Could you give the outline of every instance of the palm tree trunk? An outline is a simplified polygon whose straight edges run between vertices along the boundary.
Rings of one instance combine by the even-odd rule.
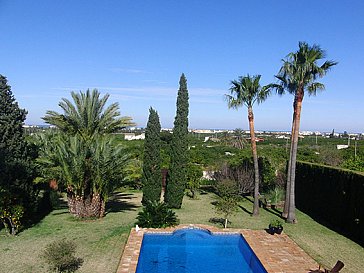
[[[254,168],[255,178],[254,195],[254,199],[253,216],[258,216],[259,214],[259,171],[258,160],[256,144],[254,126],[254,118],[253,111],[252,107],[248,107],[248,115],[249,125],[251,140],[251,145],[253,158]]]
[[[105,212],[105,201],[100,194],[94,193],[96,194],[92,194],[85,196],[78,196],[71,192],[67,192],[67,196],[69,211],[73,216],[80,218],[100,218],[104,216]]]
[[[295,181],[296,161],[298,145],[299,132],[300,122],[301,111],[302,107],[303,95],[304,94],[302,89],[299,89],[297,93],[296,109],[295,114],[295,125],[294,136],[292,145],[291,158],[290,184],[289,199],[289,205],[288,209],[287,222],[290,223],[295,223],[297,222],[295,212]]]
[[[293,116],[291,134],[290,147],[290,151],[288,164],[287,171],[287,177],[286,190],[284,208],[282,213],[282,217],[287,218],[288,214],[290,197],[291,179],[291,170],[292,156],[293,146],[295,131],[295,127],[296,121],[295,123],[296,113],[296,108],[297,100],[296,95],[294,100],[293,107]]]

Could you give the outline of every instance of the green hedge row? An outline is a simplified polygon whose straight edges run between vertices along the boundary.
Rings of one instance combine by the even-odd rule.
[[[342,169],[304,162],[297,162],[296,177],[296,207],[312,217],[326,224],[360,244],[364,246],[364,173],[360,173]]]

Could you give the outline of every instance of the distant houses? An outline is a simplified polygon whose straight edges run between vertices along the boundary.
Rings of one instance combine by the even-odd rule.
[[[322,136],[328,138],[350,138],[351,140],[355,140],[364,139],[364,133],[348,133],[345,131],[342,133],[334,132],[334,129],[331,133],[327,132],[311,131],[300,131],[299,135],[302,138],[306,136]],[[191,133],[204,135],[205,141],[218,141],[218,134],[224,133],[233,134],[235,130],[211,129],[189,129],[190,134]],[[139,140],[145,138],[144,131],[146,129],[139,127],[130,127],[115,134],[121,134],[125,136],[125,140]],[[265,141],[262,137],[269,136],[273,136],[278,139],[290,139],[291,131],[260,131],[256,130],[255,133],[261,137],[257,137],[257,141]],[[32,125],[24,124],[23,126],[27,134],[32,134],[41,131],[45,131],[49,129],[54,129],[54,126],[44,125]],[[172,128],[162,128],[161,131],[167,131],[172,133]],[[249,130],[245,130],[241,132],[244,134],[249,135]]]
[[[123,133],[124,137],[124,139],[129,141],[134,140],[144,140],[145,138],[145,133],[140,133],[142,134],[137,135],[134,133]]]

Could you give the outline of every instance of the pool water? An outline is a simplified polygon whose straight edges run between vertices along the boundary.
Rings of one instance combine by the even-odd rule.
[[[232,273],[267,273],[267,272],[243,237],[239,234],[212,235],[209,231],[197,229],[180,229],[171,234],[144,234],[136,272],[141,273],[219,273],[223,272]]]

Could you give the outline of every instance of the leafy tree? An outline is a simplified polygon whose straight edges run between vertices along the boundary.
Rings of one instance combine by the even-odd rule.
[[[167,183],[165,197],[165,201],[170,208],[180,208],[182,204],[186,182],[186,172],[188,161],[188,112],[189,107],[188,98],[187,81],[185,76],[183,73],[180,78],[179,85],[180,85],[177,98],[177,111],[174,123],[173,134],[171,144],[171,158],[170,167],[167,178]]]
[[[342,163],[341,167],[352,170],[362,172],[364,172],[364,158],[358,156],[355,158],[354,156],[347,159]]]
[[[259,172],[258,159],[255,136],[254,125],[254,121],[253,106],[255,102],[260,103],[264,101],[268,97],[273,86],[272,84],[261,87],[260,82],[261,75],[253,76],[247,75],[231,82],[232,85],[230,89],[231,95],[225,95],[228,102],[228,107],[236,109],[242,106],[246,106],[248,110],[248,117],[250,133],[251,142],[251,146],[254,164],[254,178],[255,184],[254,195],[254,199],[253,216],[259,215]]]
[[[200,182],[203,175],[202,168],[198,165],[191,163],[188,164],[187,173],[187,181],[186,188],[190,190],[190,194],[191,198],[195,199],[196,197],[196,192],[199,188],[200,186]]]
[[[216,190],[218,197],[218,199],[215,205],[215,208],[218,213],[223,214],[223,215],[225,219],[224,228],[227,228],[228,218],[232,214],[237,211],[238,202],[241,200],[238,187],[235,181],[228,179],[217,181]]]
[[[178,225],[179,221],[174,211],[168,208],[167,204],[157,201],[148,201],[146,205],[141,212],[138,213],[137,222],[138,225],[144,228],[164,228],[172,226]]]
[[[126,184],[135,189],[140,189],[142,188],[142,184],[141,180],[142,180],[143,169],[142,165],[143,165],[141,160],[137,158],[133,158],[128,161],[125,167],[124,172],[125,175],[124,180]]]
[[[64,110],[64,114],[60,114],[54,111],[48,111],[43,119],[48,123],[54,125],[62,132],[62,136],[54,139],[55,143],[51,143],[49,147],[44,148],[39,163],[44,165],[43,177],[50,180],[54,179],[67,186],[68,204],[71,213],[79,217],[103,217],[105,209],[105,202],[108,195],[121,180],[125,158],[125,154],[121,147],[115,144],[113,139],[107,134],[133,124],[130,117],[121,117],[117,103],[113,103],[105,109],[106,104],[109,94],[100,98],[100,94],[95,88],[92,92],[88,90],[84,93],[71,93],[74,103],[64,98],[58,105]]]
[[[22,223],[24,217],[29,217],[34,207],[36,193],[34,189],[32,181],[35,173],[34,166],[32,162],[33,158],[33,151],[31,147],[25,140],[24,136],[23,123],[26,117],[27,112],[19,107],[12,93],[11,88],[7,83],[6,77],[0,75],[0,193],[1,197],[0,204],[0,219],[7,228],[8,226],[10,234],[16,234]]]
[[[159,201],[161,196],[162,186],[161,161],[161,140],[160,135],[161,127],[158,114],[153,108],[150,108],[149,112],[149,117],[145,134],[144,158],[143,161],[143,195],[142,202],[144,205],[149,201]]]
[[[245,153],[240,153],[234,156],[229,160],[223,163],[218,170],[214,174],[214,178],[219,181],[228,179],[236,182],[239,190],[239,194],[249,194],[253,192],[255,188],[254,177],[254,165],[252,157]],[[274,169],[271,165],[269,160],[265,157],[258,157],[259,174],[260,182],[259,188],[263,191],[270,190],[268,189],[272,188],[276,178]]]
[[[298,141],[302,104],[305,92],[308,92],[309,95],[316,95],[317,91],[324,90],[325,85],[315,80],[323,77],[329,71],[331,67],[337,64],[337,62],[331,61],[325,61],[321,66],[317,63],[325,57],[325,52],[317,45],[310,46],[304,42],[299,42],[299,47],[298,51],[289,53],[283,63],[283,64],[276,78],[280,81],[280,85],[277,89],[278,93],[282,94],[287,91],[294,96],[293,109],[293,115],[290,156],[288,166],[286,194],[286,199],[283,216],[287,218],[287,222],[293,223],[296,222],[295,207],[295,197],[294,193],[295,189],[295,175]]]

